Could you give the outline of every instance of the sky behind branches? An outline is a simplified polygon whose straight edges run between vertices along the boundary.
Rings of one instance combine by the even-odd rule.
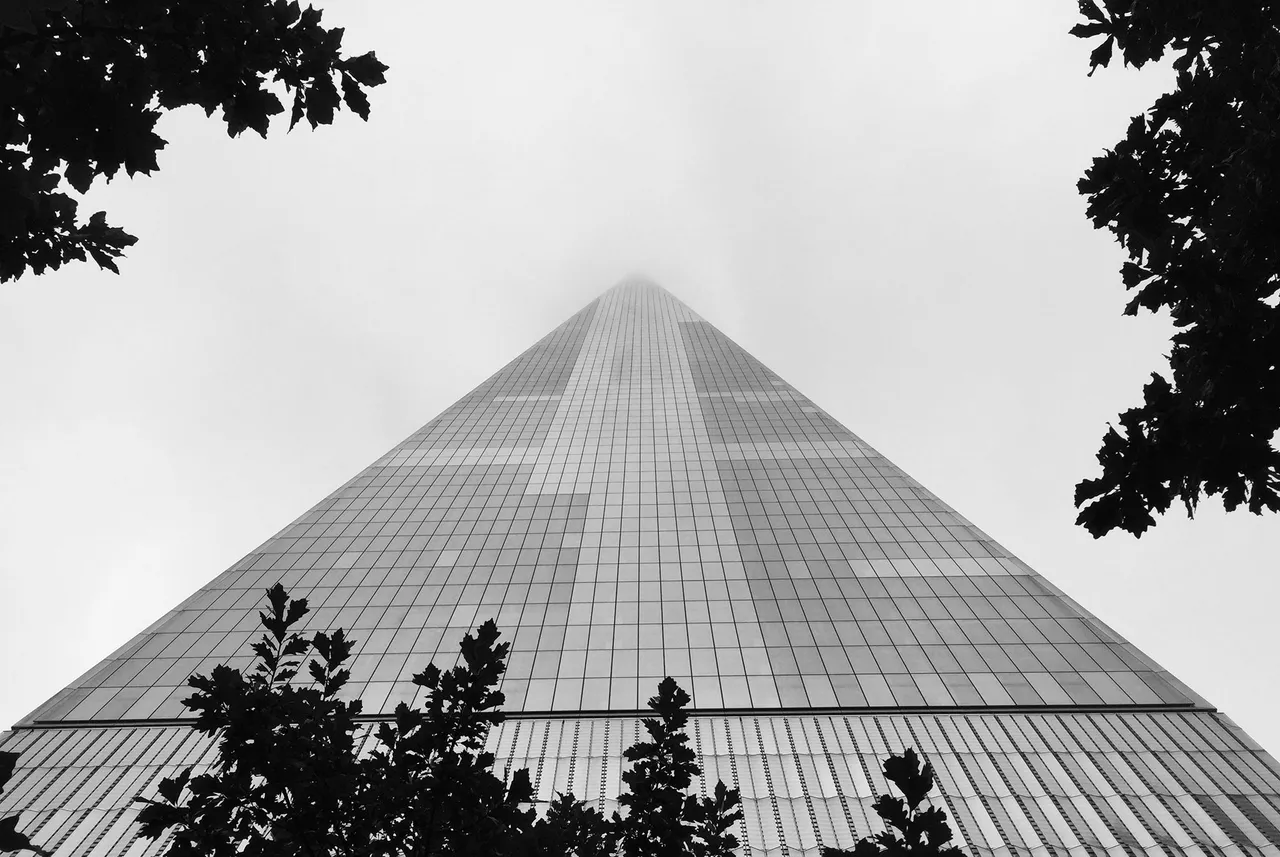
[[[1096,471],[1093,457],[1106,422],[1132,403],[1168,345],[1163,318],[1122,318],[1121,250],[1086,222],[1075,178],[1170,81],[1166,71],[1108,70],[1086,78],[1088,46],[1068,36],[1076,4],[771,2],[488,3],[328,0],[325,22],[346,27],[351,52],[375,49],[391,69],[367,125],[347,114],[332,129],[236,140],[192,109],[162,119],[161,174],[96,190],[87,211],[102,207],[139,239],[116,277],[82,266],[0,287],[0,515],[6,523],[0,545],[0,724],[12,723],[323,497],[623,276],[640,272],[656,280],[880,451],[1240,723],[1267,747],[1279,751],[1276,608],[1280,523],[1207,506],[1192,524],[1176,511],[1140,541],[1119,533],[1096,542],[1073,524],[1072,486]]]

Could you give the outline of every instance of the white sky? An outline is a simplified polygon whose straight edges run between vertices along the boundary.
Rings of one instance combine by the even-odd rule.
[[[1236,720],[1265,745],[1280,751],[1276,665],[1278,521],[1206,508],[1192,524],[1177,512],[1139,542],[1121,533],[1096,542],[1073,524],[1073,483],[1089,474],[1104,424],[1132,403],[1167,346],[1165,321],[1121,317],[1120,249],[1086,222],[1074,180],[1169,81],[1160,70],[1086,73],[1088,46],[1067,36],[1076,4],[994,0],[982,3],[713,2],[462,3],[331,0],[324,7],[355,53],[372,48],[393,68],[367,125],[347,114],[331,129],[233,141],[194,110],[165,117],[159,131],[171,141],[155,178],[116,182],[92,199],[140,238],[117,278],[83,265],[0,289],[0,687],[0,725],[14,722],[629,272],[647,273]]]

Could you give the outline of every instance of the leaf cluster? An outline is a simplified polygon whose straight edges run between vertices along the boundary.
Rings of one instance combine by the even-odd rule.
[[[353,814],[368,801],[364,765],[356,753],[356,720],[362,704],[338,696],[350,676],[345,666],[353,644],[339,631],[307,639],[290,630],[308,611],[305,599],[291,600],[279,584],[268,591],[270,609],[259,614],[266,633],[252,646],[259,660],[247,675],[226,666],[215,667],[210,674],[193,676],[188,684],[197,691],[182,703],[196,714],[194,729],[218,740],[218,759],[212,770],[192,776],[192,768],[159,783],[157,799],[145,799],[139,817],[143,835],[154,838],[172,830],[171,857],[219,857],[223,855],[305,855],[359,853],[358,848],[373,846],[374,833]],[[294,682],[304,664],[311,683]]]
[[[907,748],[902,755],[892,755],[883,762],[883,774],[902,794],[901,799],[885,793],[872,806],[886,825],[886,830],[859,840],[851,850],[823,848],[823,857],[962,857],[963,852],[950,843],[953,837],[945,811],[935,806],[922,807],[934,785],[934,774],[931,764],[926,762],[922,768],[914,748]]]
[[[643,719],[650,740],[638,743],[625,751],[624,758],[633,764],[621,777],[629,791],[619,797],[619,804],[628,811],[625,819],[615,812],[612,819],[624,857],[657,857],[681,855],[696,857],[730,853],[739,843],[729,829],[742,817],[739,794],[718,781],[710,797],[687,794],[693,780],[702,773],[685,729],[689,717],[683,710],[691,698],[670,676],[659,684],[657,695],[648,700],[648,706],[659,716]]]
[[[495,756],[485,748],[490,729],[503,721],[499,685],[510,649],[491,620],[462,640],[460,664],[445,672],[431,664],[413,678],[422,706],[398,705],[390,718],[376,724],[365,742],[359,702],[342,699],[352,644],[341,631],[305,638],[293,630],[308,612],[305,599],[291,600],[279,583],[267,591],[269,609],[259,614],[265,633],[253,647],[258,661],[247,675],[223,665],[188,682],[197,692],[183,703],[197,714],[193,727],[217,740],[218,759],[211,770],[193,775],[191,768],[160,783],[156,798],[140,798],[142,834],[154,840],[169,835],[168,857],[255,855],[279,857],[423,857],[446,854],[473,857],[604,857],[621,851],[630,857],[685,854],[700,857],[727,857],[738,844],[728,829],[740,816],[738,793],[717,782],[713,798],[684,795],[701,771],[683,733],[689,697],[668,677],[650,703],[658,716],[644,722],[652,740],[629,749],[627,757],[636,763],[623,779],[632,791],[618,800],[629,812],[609,818],[570,795],[559,795],[538,819],[528,770],[520,769],[505,780],[494,774]]]
[[[65,188],[84,194],[97,179],[158,170],[157,154],[167,143],[154,130],[162,112],[190,104],[220,116],[232,138],[250,129],[265,137],[272,117],[285,111],[281,93],[291,100],[290,128],[304,119],[313,127],[331,123],[343,104],[366,120],[370,109],[366,90],[384,82],[385,67],[372,52],[353,57],[342,54],[343,29],[322,27],[320,11],[292,0],[21,0],[0,22],[0,283],[90,257],[101,267],[119,273],[115,260],[137,239],[107,222],[104,211],[80,222],[77,201]]]
[[[1168,357],[1170,377],[1153,372],[1141,404],[1119,415],[1119,428],[1109,428],[1098,454],[1102,476],[1081,481],[1076,489],[1077,521],[1097,537],[1117,528],[1140,535],[1178,499],[1192,516],[1201,497],[1219,495],[1228,511],[1244,506],[1256,514],[1280,509],[1280,455],[1272,442],[1280,424],[1280,294],[1280,14],[1280,2],[1253,0],[1079,0],[1084,21],[1071,31],[1080,38],[1101,37],[1090,57],[1091,71],[1109,65],[1117,49],[1125,64],[1140,67],[1172,53],[1177,88],[1161,96],[1147,112],[1131,119],[1125,138],[1095,160],[1078,183],[1094,226],[1110,230],[1128,255],[1120,276],[1132,296],[1125,313],[1168,311],[1176,328]]]

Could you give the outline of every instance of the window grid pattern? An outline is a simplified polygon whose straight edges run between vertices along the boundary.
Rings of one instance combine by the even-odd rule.
[[[606,293],[49,701],[0,739],[0,749],[21,752],[20,767],[0,801],[0,817],[21,811],[20,829],[54,854],[135,857],[162,853],[165,844],[138,840],[133,799],[188,765],[209,765],[213,748],[183,723],[186,677],[224,663],[246,667],[264,589],[278,581],[311,603],[310,630],[347,629],[358,641],[348,690],[373,714],[415,699],[411,677],[431,662],[450,667],[463,633],[492,616],[514,647],[503,684],[512,718],[489,735],[501,771],[528,766],[541,801],[569,790],[610,812],[621,785],[622,752],[642,735],[638,712],[663,675],[673,675],[693,696],[692,738],[708,779],[740,787],[746,812],[738,833],[748,855],[814,855],[880,829],[868,804],[881,791],[880,760],[910,745],[938,769],[942,801],[965,851],[984,857],[1280,856],[1280,767],[1229,720],[669,294],[645,282],[626,282]]]
[[[36,712],[31,721],[110,721],[181,717],[186,677],[221,662],[243,665],[264,589],[278,581],[312,604],[312,629],[346,628],[358,641],[351,686],[370,712],[389,711],[416,691],[407,680],[428,663],[451,664],[463,633],[492,616],[514,646],[504,688],[512,711],[637,711],[662,676],[675,676],[701,710],[1195,704],[1203,701],[673,297],[650,283],[625,283],[607,292]]]

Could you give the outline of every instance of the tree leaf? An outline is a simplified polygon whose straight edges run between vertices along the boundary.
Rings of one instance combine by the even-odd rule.
[[[1090,55],[1090,70],[1089,75],[1092,76],[1093,72],[1099,67],[1106,67],[1109,63],[1111,59],[1115,42],[1114,36],[1111,36],[1106,39],[1093,50]]]
[[[341,63],[341,69],[352,76],[359,83],[364,86],[371,87],[380,85],[386,82],[385,73],[388,69],[386,65],[377,60],[375,53],[371,51],[362,55],[350,58]]]
[[[83,193],[87,192],[91,185],[94,177],[94,172],[90,164],[82,161],[69,163],[65,171],[65,176],[67,180],[78,192]]]
[[[360,87],[359,83],[347,72],[342,73],[341,82],[344,101],[349,108],[367,122],[370,112],[370,105],[368,99]]]
[[[1105,15],[1093,0],[1079,0],[1078,6],[1080,13],[1090,20],[1097,22],[1104,22],[1107,20]]]

